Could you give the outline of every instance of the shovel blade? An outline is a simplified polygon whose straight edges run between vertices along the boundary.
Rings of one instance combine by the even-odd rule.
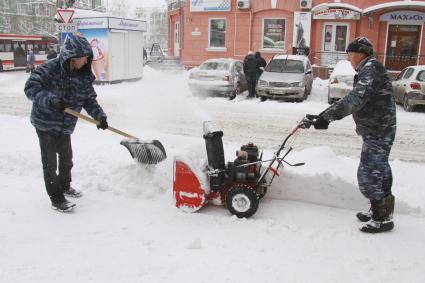
[[[129,140],[124,140],[119,143],[127,148],[133,158],[134,159],[143,164],[156,164],[164,160],[167,156],[164,148],[162,144],[158,140],[146,141],[141,141],[137,139],[133,139]]]

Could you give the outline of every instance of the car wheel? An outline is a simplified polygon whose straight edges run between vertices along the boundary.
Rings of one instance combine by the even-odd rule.
[[[413,106],[409,104],[409,100],[406,94],[404,97],[403,104],[403,106],[404,110],[408,112],[412,112],[413,110]]]
[[[260,97],[260,101],[263,102],[267,100],[268,99],[264,96],[258,96]]]
[[[232,100],[238,95],[242,92],[241,86],[239,82],[235,85],[235,87],[230,95],[229,99]]]

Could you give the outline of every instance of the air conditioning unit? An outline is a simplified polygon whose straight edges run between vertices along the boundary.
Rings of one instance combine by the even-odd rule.
[[[237,5],[238,9],[249,9],[250,7],[250,0],[237,0]]]
[[[312,0],[300,0],[300,8],[303,9],[311,9],[312,7]]]

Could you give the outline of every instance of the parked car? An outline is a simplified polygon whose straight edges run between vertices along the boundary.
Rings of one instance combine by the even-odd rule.
[[[246,90],[247,90],[247,82],[243,70],[243,63],[237,60],[228,58],[221,58],[219,59],[210,59],[205,61],[198,67],[191,70],[188,82],[190,90],[194,94],[216,94],[228,96],[233,99],[236,95]]]
[[[257,94],[263,102],[266,98],[287,99],[294,99],[297,101],[304,101],[310,93],[312,88],[313,78],[312,69],[308,57],[299,55],[277,55],[271,59],[259,79],[257,86]]]
[[[402,104],[405,110],[409,112],[414,110],[415,107],[419,105],[425,105],[425,65],[419,65],[417,66],[410,66],[404,69],[396,78],[392,83],[394,96],[396,103]]]
[[[350,62],[346,60],[340,60],[335,66],[331,74],[329,79],[328,92],[328,103],[331,104],[347,95],[353,88],[354,77],[356,73],[352,66]]]

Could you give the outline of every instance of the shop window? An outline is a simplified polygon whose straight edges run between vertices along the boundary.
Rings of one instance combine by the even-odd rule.
[[[285,43],[284,38],[285,40],[285,20],[283,19],[263,19],[263,29],[262,48],[284,49]]]
[[[348,31],[348,25],[340,24],[325,24],[323,31],[323,42],[322,51],[329,52],[345,52],[347,45],[349,32]]]
[[[1,40],[0,42],[0,52],[5,52],[5,47],[3,42]]]
[[[209,47],[212,48],[225,48],[226,23],[226,19],[210,19],[209,24]]]

